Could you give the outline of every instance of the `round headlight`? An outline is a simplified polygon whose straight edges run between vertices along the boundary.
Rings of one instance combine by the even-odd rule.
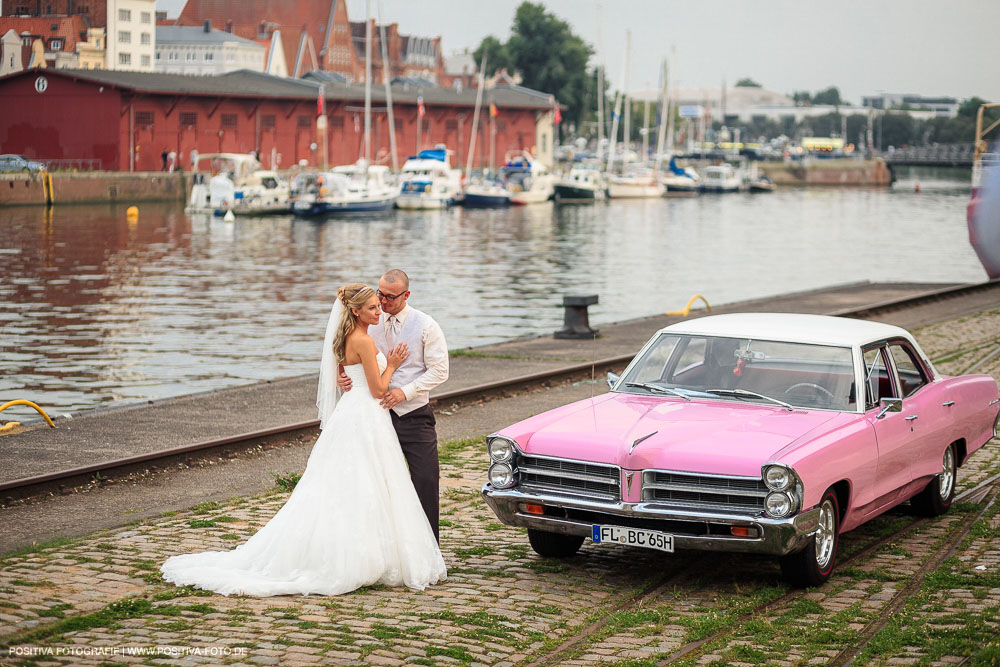
[[[507,463],[496,463],[491,465],[488,472],[489,482],[495,488],[507,488],[513,485],[514,481],[514,474],[512,469]]]
[[[512,442],[505,438],[495,438],[489,441],[488,446],[489,457],[494,461],[501,462],[511,461],[514,451],[514,446]]]
[[[788,469],[781,466],[769,466],[764,473],[764,479],[765,483],[769,489],[777,491],[783,491],[789,488],[792,483],[792,476]]]
[[[772,492],[767,495],[765,501],[765,509],[768,514],[775,517],[784,517],[791,513],[793,507],[793,503],[791,499],[786,493],[780,492]]]

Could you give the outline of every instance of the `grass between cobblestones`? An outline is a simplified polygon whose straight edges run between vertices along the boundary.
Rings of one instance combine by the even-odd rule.
[[[260,496],[199,504],[184,512],[167,512],[157,519],[79,539],[51,541],[0,557],[0,651],[25,646],[224,646],[228,655],[211,659],[188,656],[190,662],[300,665],[325,664],[516,665],[542,659],[545,664],[652,666],[690,642],[720,634],[677,664],[803,664],[827,661],[858,638],[965,515],[982,510],[979,505],[957,504],[948,515],[927,523],[847,567],[839,568],[825,586],[804,592],[764,614],[744,618],[750,610],[787,592],[773,559],[690,552],[673,554],[586,544],[576,558],[541,560],[528,547],[525,531],[502,525],[479,496],[487,465],[484,440],[480,437],[442,443],[439,449],[442,471],[442,546],[449,568],[449,579],[422,592],[374,586],[341,597],[229,597],[164,583],[157,568],[169,555],[209,549],[230,549],[250,536],[279,509],[298,480],[298,472],[274,473],[275,489]],[[856,664],[935,663],[968,659],[972,665],[1000,663],[1000,519],[996,505],[976,523],[954,557],[926,577],[920,589],[862,651]],[[957,373],[978,361],[999,342],[1000,310],[919,331],[917,337],[943,373]],[[855,553],[910,521],[903,512],[893,512],[842,536],[842,557]],[[961,469],[960,488],[968,488],[1000,469],[1000,444],[995,441]],[[22,664],[115,664],[116,656],[20,657]],[[180,665],[179,658],[130,656],[126,661]],[[1000,357],[984,372],[1000,375]],[[625,603],[644,590],[637,604]],[[569,650],[554,653],[572,639]]]

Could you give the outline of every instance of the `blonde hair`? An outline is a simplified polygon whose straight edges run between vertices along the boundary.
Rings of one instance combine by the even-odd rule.
[[[333,344],[334,355],[338,363],[344,363],[347,337],[354,329],[358,318],[351,309],[361,309],[368,300],[375,294],[375,290],[361,283],[354,283],[338,288],[337,297],[344,306],[336,331]]]

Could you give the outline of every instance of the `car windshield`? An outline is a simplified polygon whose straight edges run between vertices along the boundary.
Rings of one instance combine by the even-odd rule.
[[[757,403],[786,409],[805,408],[856,411],[856,396],[852,350],[848,347],[842,347],[728,337],[672,334],[663,333],[651,344],[617,386],[617,391],[668,397],[679,395],[690,398]]]

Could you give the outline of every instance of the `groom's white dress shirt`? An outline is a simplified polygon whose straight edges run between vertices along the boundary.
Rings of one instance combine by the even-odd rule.
[[[407,304],[397,315],[393,316],[383,313],[379,323],[368,330],[375,342],[377,349],[387,356],[396,345],[404,342],[409,348],[409,357],[392,376],[389,388],[400,388],[406,398],[392,409],[397,415],[402,416],[429,403],[429,392],[449,378],[449,360],[447,347],[443,332],[438,324],[431,317]]]

